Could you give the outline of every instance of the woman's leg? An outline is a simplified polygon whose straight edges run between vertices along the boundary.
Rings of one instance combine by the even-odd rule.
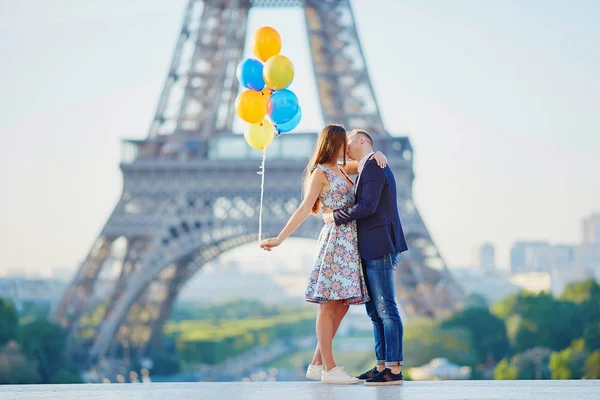
[[[339,300],[335,300],[324,303],[320,303],[316,323],[316,332],[324,368],[325,370],[329,370],[335,367],[336,365],[333,358],[332,351],[332,342],[334,333],[333,326],[333,321],[338,305]]]
[[[349,306],[345,304],[341,301],[336,301],[333,303],[337,303],[337,305],[334,312],[332,326],[333,329],[332,340],[335,335],[344,317],[349,310]],[[323,365],[323,360],[320,347],[318,341],[315,351],[311,365]]]

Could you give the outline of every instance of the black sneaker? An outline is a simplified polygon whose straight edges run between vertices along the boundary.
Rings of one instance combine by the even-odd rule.
[[[385,369],[372,378],[366,380],[364,384],[367,386],[375,386],[398,385],[403,385],[404,381],[402,373],[396,374],[392,373],[389,368],[385,368]]]
[[[364,372],[358,376],[356,376],[356,378],[362,381],[366,381],[368,379],[375,377],[380,372],[376,369],[378,368],[376,366],[372,368],[372,369],[365,372]]]

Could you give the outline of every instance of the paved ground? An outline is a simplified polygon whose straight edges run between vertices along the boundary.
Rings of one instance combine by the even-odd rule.
[[[5,400],[19,399],[70,400],[76,399],[93,400],[105,399],[118,400],[147,400],[211,399],[230,400],[234,399],[251,400],[335,400],[413,400],[498,399],[549,400],[600,400],[600,380],[589,381],[457,381],[435,382],[408,382],[402,387],[367,387],[363,385],[343,386],[324,385],[318,382],[218,383],[187,383],[64,385],[0,386],[0,399]]]

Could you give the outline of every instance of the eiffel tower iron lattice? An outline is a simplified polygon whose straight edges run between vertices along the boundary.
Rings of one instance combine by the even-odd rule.
[[[249,11],[253,7],[301,7],[304,13],[320,103],[324,122],[369,130],[375,138],[377,148],[385,153],[397,179],[399,207],[410,250],[402,255],[397,271],[397,296],[404,315],[442,316],[450,312],[461,302],[462,293],[451,277],[412,200],[413,153],[409,138],[391,136],[384,128],[362,50],[349,0],[190,0],[186,8],[182,27],[161,96],[147,138],[142,140],[124,140],[122,146],[123,193],[115,208],[53,313],[54,320],[67,327],[80,360],[89,361],[122,356],[125,347],[141,356],[160,343],[163,325],[181,288],[205,264],[231,249],[257,240],[260,181],[256,175],[261,155],[246,145],[242,136],[233,134],[234,101],[239,89],[234,73],[243,53]],[[294,133],[280,136],[268,150],[263,226],[264,236],[275,236],[301,201],[301,174],[316,140],[316,133]],[[293,236],[316,239],[322,223],[318,217],[310,217]]]

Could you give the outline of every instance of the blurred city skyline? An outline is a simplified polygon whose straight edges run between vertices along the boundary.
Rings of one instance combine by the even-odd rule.
[[[595,112],[600,99],[600,55],[595,47],[600,40],[600,3],[591,1],[474,2],[376,0],[353,2],[361,39],[382,114],[389,132],[409,135],[415,150],[415,201],[439,249],[449,265],[472,265],[472,250],[487,240],[495,245],[498,266],[508,265],[510,246],[517,240],[539,240],[557,243],[578,243],[581,239],[581,219],[600,210],[599,174],[600,168],[600,114]],[[0,50],[11,57],[0,66],[3,87],[0,156],[2,164],[0,182],[7,190],[0,203],[2,253],[0,274],[22,269],[48,275],[53,267],[77,268],[120,196],[122,180],[118,167],[120,138],[146,136],[167,70],[187,0],[108,1],[98,2],[10,0],[0,3]],[[284,40],[283,52],[296,62],[296,78],[292,87],[302,100],[305,118],[297,131],[320,130],[322,123],[301,10],[252,10],[248,33],[265,24],[278,28]],[[297,244],[298,258],[310,251],[310,244]],[[256,250],[257,269],[265,262]]]

